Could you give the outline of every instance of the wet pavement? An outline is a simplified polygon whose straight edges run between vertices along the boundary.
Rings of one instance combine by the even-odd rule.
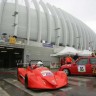
[[[16,73],[17,75],[16,69],[8,69],[4,70],[6,69],[2,70],[4,69],[0,70],[0,96],[96,96],[96,77],[86,76],[70,76],[68,77],[69,81],[69,83],[67,87],[65,87],[55,90],[42,90],[42,91],[27,89],[17,80],[17,78]],[[55,70],[54,70],[52,71],[57,71]]]

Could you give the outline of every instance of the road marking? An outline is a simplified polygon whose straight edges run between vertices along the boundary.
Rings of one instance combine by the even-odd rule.
[[[18,81],[14,79],[8,78],[10,79],[4,79],[4,81],[8,82],[8,83],[13,85],[18,88],[29,94],[33,96],[53,96],[53,95],[47,92],[41,92],[43,93],[33,91],[30,89],[26,89],[23,84],[22,84]]]
[[[0,96],[11,96],[9,94],[0,87]]]

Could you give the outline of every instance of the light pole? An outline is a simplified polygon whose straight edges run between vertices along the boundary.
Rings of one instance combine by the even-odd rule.
[[[59,30],[61,28],[57,28],[54,30]]]
[[[92,43],[95,41],[90,41],[89,44],[89,50],[91,50],[91,48],[93,52],[93,49]]]
[[[59,45],[59,39],[60,35],[58,30],[62,29],[58,27],[59,28],[54,29],[56,32],[56,45]]]
[[[80,49],[80,38],[82,37],[79,36],[75,38],[79,39],[78,40],[78,49]]]

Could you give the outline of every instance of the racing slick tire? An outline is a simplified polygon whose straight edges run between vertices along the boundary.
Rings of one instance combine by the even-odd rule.
[[[25,88],[29,89],[28,88],[28,77],[29,76],[25,75]]]
[[[64,72],[68,75],[70,75],[70,71],[67,69],[63,69]]]

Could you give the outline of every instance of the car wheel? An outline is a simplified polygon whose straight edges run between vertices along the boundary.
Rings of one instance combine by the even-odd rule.
[[[70,73],[68,69],[64,69],[63,71],[68,75],[70,75]]]
[[[28,76],[26,74],[25,79],[25,88],[29,89],[28,88]]]

